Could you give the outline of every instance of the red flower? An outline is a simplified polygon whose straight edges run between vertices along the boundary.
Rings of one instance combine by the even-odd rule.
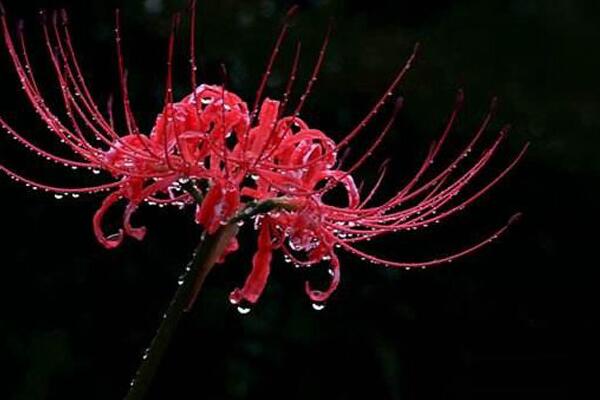
[[[306,293],[316,304],[326,301],[340,283],[340,263],[335,249],[344,250],[369,261],[391,267],[424,267],[447,262],[476,250],[505,231],[514,218],[487,238],[455,254],[420,262],[404,262],[384,259],[360,249],[359,243],[393,232],[420,229],[439,222],[473,202],[494,185],[518,162],[526,148],[495,178],[474,194],[456,201],[464,187],[486,166],[508,130],[504,127],[495,140],[486,146],[461,173],[455,172],[464,164],[488,127],[495,102],[472,138],[450,163],[431,177],[426,177],[453,125],[463,100],[461,91],[444,132],[431,147],[421,167],[410,181],[387,201],[374,205],[372,200],[385,175],[385,164],[373,188],[363,196],[351,176],[367,159],[389,131],[402,104],[399,99],[387,124],[365,152],[351,165],[343,167],[338,155],[369,123],[400,83],[411,66],[416,50],[369,113],[338,144],[322,131],[312,128],[300,118],[300,111],[316,80],[328,42],[327,34],[311,77],[296,109],[288,115],[284,114],[298,64],[299,46],[283,102],[261,97],[288,25],[284,24],[251,109],[239,97],[220,86],[196,85],[193,43],[191,62],[193,93],[176,103],[172,96],[171,60],[174,43],[174,32],[169,40],[167,81],[164,107],[149,135],[140,132],[130,107],[123,58],[120,51],[120,29],[117,16],[116,36],[123,106],[127,130],[125,135],[119,135],[113,124],[112,111],[105,117],[92,97],[80,70],[71,42],[66,13],[42,23],[46,44],[61,90],[68,123],[63,122],[44,100],[29,62],[22,28],[18,33],[18,47],[13,41],[4,14],[1,19],[5,43],[24,90],[34,109],[56,137],[73,152],[74,157],[67,159],[41,149],[0,120],[0,124],[17,140],[43,157],[65,166],[107,172],[115,180],[94,187],[62,188],[34,182],[1,165],[0,169],[15,179],[57,195],[110,191],[94,217],[94,231],[100,243],[109,248],[118,247],[125,235],[142,240],[146,228],[131,226],[131,216],[142,203],[180,206],[196,204],[195,220],[211,235],[222,225],[252,219],[259,232],[257,250],[252,261],[252,269],[243,287],[234,290],[229,299],[234,303],[255,303],[263,292],[268,278],[274,250],[281,250],[288,261],[307,267],[327,262],[332,277],[327,288],[319,290],[306,282]],[[112,235],[104,235],[102,225],[105,212],[122,199],[126,201],[121,230]],[[339,186],[346,192],[346,206],[329,204],[325,199],[326,193]],[[240,246],[234,237],[219,260]]]

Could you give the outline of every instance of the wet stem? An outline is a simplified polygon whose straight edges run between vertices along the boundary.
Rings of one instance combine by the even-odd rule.
[[[179,282],[179,286],[166,311],[163,315],[161,323],[150,345],[142,356],[142,361],[130,385],[130,389],[124,400],[139,400],[143,399],[149,388],[163,356],[176,329],[178,323],[186,309],[193,290],[199,288],[231,239],[237,234],[238,226],[234,222],[221,227],[214,235],[204,234],[196,248]]]
[[[130,389],[124,400],[142,400],[147,393],[169,343],[184,312],[188,310],[193,293],[196,294],[201,287],[206,277],[230,241],[237,233],[239,229],[238,223],[263,213],[267,213],[275,209],[293,210],[286,197],[281,197],[258,202],[252,202],[230,220],[226,225],[222,226],[212,235],[204,233],[192,256],[182,276],[178,282],[179,286],[166,311],[163,315],[161,323],[149,346],[143,354],[141,363],[135,375],[130,384]],[[188,192],[198,204],[202,203],[203,195],[194,182],[187,181],[182,183],[182,188]]]

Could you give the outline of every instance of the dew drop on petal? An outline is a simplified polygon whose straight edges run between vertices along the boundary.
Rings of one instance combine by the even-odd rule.
[[[238,306],[237,309],[238,313],[242,314],[243,315],[248,314],[251,310],[251,308],[249,307]]]

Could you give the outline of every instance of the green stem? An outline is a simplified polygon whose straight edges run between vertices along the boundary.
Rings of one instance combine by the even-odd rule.
[[[131,383],[130,389],[124,400],[139,400],[143,399],[149,387],[178,324],[190,300],[193,290],[199,288],[232,237],[237,234],[238,228],[234,222],[222,227],[213,235],[204,235],[195,250],[192,258],[186,268],[182,278],[179,282],[179,286],[166,311],[163,315],[162,321],[149,347],[145,352],[141,363]]]

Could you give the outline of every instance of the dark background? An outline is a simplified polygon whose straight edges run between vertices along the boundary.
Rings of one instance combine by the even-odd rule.
[[[323,271],[299,272],[277,258],[265,294],[249,315],[241,316],[227,302],[228,291],[244,282],[255,243],[253,231],[242,233],[242,249],[212,273],[196,307],[182,322],[148,399],[258,399],[270,395],[288,399],[401,399],[576,398],[575,392],[594,378],[593,368],[584,365],[591,328],[594,259],[588,256],[597,250],[598,148],[600,131],[598,2],[592,1],[377,1],[305,0],[267,92],[274,97],[280,96],[296,38],[303,41],[300,83],[308,76],[330,17],[336,28],[322,74],[303,114],[308,122],[339,140],[370,107],[419,40],[424,48],[401,91],[407,103],[393,132],[357,176],[372,182],[382,161],[391,156],[391,171],[382,192],[389,195],[413,174],[431,141],[440,134],[458,88],[465,88],[467,103],[443,158],[447,160],[474,131],[493,94],[501,98],[498,115],[487,136],[488,143],[505,121],[515,126],[494,163],[474,187],[493,176],[527,140],[533,145],[521,165],[478,203],[434,230],[394,235],[371,250],[399,260],[434,258],[477,240],[519,210],[525,214],[524,221],[491,246],[453,264],[423,271],[387,270],[343,255],[342,284],[322,312],[313,311],[302,289],[306,276],[319,279]],[[144,242],[128,241],[114,252],[103,249],[92,235],[91,218],[101,199],[96,196],[60,201],[2,178],[0,314],[1,399],[122,399],[144,348],[149,342],[199,234],[189,211],[144,208],[135,218],[150,229]],[[122,8],[125,53],[129,71],[133,106],[144,129],[149,130],[161,105],[169,18],[186,4],[175,0],[63,1],[4,0],[12,24],[24,18],[32,57],[48,98],[61,109],[36,17],[37,9],[69,9],[75,43],[87,77],[100,103],[118,89],[112,30],[114,8]],[[288,1],[199,1],[199,52],[202,58],[201,81],[219,83],[218,64],[228,65],[230,86],[250,103]],[[57,149],[23,97],[5,50],[0,57],[1,115],[29,137]],[[40,180],[59,184],[94,183],[93,176],[45,164],[5,137],[0,143],[1,162]],[[187,39],[179,37],[177,55],[176,94],[188,93]],[[384,122],[389,106],[353,148],[363,148]]]

